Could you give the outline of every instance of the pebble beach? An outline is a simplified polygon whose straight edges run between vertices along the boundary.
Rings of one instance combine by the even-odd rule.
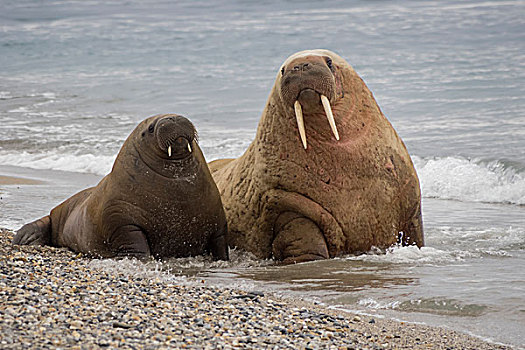
[[[163,271],[153,274],[135,273],[131,270],[105,269],[94,260],[64,248],[33,246],[13,246],[11,242],[14,232],[3,229],[0,234],[0,349],[53,348],[89,349],[106,348],[135,349],[173,348],[208,349],[260,348],[269,349],[512,349],[504,345],[492,344],[468,335],[445,329],[345,313],[304,301],[283,299],[262,291],[247,291],[216,287],[197,280],[189,281],[162,278]],[[136,267],[144,263],[135,261]]]

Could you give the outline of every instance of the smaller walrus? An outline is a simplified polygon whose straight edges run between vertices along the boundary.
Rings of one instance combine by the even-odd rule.
[[[125,256],[146,257],[151,255],[157,258],[180,257],[199,255],[209,251],[217,259],[228,260],[228,248],[226,242],[227,223],[220,196],[198,144],[196,131],[189,119],[173,114],[152,116],[139,124],[124,143],[109,174],[103,178],[97,186],[81,191],[54,208],[49,215],[23,226],[14,237],[13,243],[23,245],[49,245],[63,247],[98,257],[112,257]]]

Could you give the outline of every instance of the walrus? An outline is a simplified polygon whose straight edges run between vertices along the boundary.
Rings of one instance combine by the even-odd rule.
[[[15,235],[12,243],[22,245],[47,245],[64,247],[96,257],[110,257],[131,256],[142,258],[151,256],[161,258],[194,256],[209,252],[217,259],[228,260],[228,247],[226,241],[227,223],[220,196],[203,155],[197,143],[197,133],[192,123],[183,116],[171,114],[153,116],[142,121],[127,138],[117,156],[112,169],[96,186],[81,191],[51,210],[49,215],[23,226]]]
[[[344,59],[329,50],[309,50],[293,54],[281,66],[260,120],[255,138],[243,155],[236,159],[220,159],[210,163],[210,169],[221,194],[229,227],[227,239],[230,246],[244,249],[261,258],[272,258],[288,263],[330,258],[346,254],[356,254],[369,251],[372,247],[385,248],[397,244],[424,246],[421,210],[421,199],[419,181],[411,159],[404,144],[378,106],[372,94],[363,81]]]

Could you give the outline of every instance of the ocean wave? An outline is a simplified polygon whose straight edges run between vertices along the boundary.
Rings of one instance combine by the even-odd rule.
[[[0,164],[24,167],[33,169],[54,170],[84,173],[90,173],[100,175],[104,175],[110,172],[116,155],[110,156],[96,156],[92,154],[81,154],[77,155],[71,154],[62,154],[50,151],[41,153],[31,153],[25,151],[19,154],[5,153],[0,153]]]
[[[515,251],[521,251],[525,245],[525,230],[521,228],[487,228],[481,229],[449,227],[433,227],[425,232],[427,246],[419,248],[415,246],[402,246],[396,245],[384,250],[375,248],[367,253],[356,256],[352,255],[342,258],[348,260],[379,264],[408,264],[412,266],[430,266],[447,264],[464,261],[468,259],[477,259],[485,257],[505,258],[512,257]]]
[[[393,300],[395,301],[379,301],[373,298],[364,298],[359,300],[357,304],[360,306],[372,309],[397,309],[401,303],[401,301]]]
[[[420,180],[423,197],[457,200],[467,202],[475,202],[498,203],[525,205],[525,172],[501,161],[494,161],[488,162],[480,160],[474,160],[458,157],[428,158],[422,158],[415,156],[413,160]]]
[[[458,300],[445,298],[427,298],[407,300],[378,300],[368,297],[359,300],[358,305],[367,309],[382,310],[398,310],[408,312],[420,312],[431,313],[440,315],[455,316],[478,316],[482,314],[486,311],[487,307],[479,304],[465,304]]]
[[[2,100],[11,99],[12,97],[11,93],[8,91],[0,91],[0,100]]]
[[[433,227],[426,231],[426,240],[428,245],[433,246],[444,246],[448,249],[454,249],[462,251],[468,251],[476,257],[491,256],[497,256],[501,257],[510,256],[512,251],[521,251],[525,246],[525,228],[521,227],[497,227],[469,228],[442,226],[440,227]]]
[[[404,246],[406,247],[395,246],[383,251],[372,251],[367,254],[346,257],[347,260],[368,262],[373,263],[378,263],[422,265],[429,265],[444,264],[456,261],[461,261],[474,255],[470,252],[461,250],[452,251],[448,251],[430,247]]]
[[[491,161],[473,160],[459,157],[425,158],[414,156],[413,160],[419,177],[423,197],[472,202],[496,203],[520,205],[525,205],[525,169],[519,169],[502,161]],[[17,154],[7,151],[0,151],[0,164],[18,166],[36,169],[54,170],[105,175],[111,170],[116,155],[96,155],[89,153],[79,154],[63,153],[56,150],[51,150],[39,153],[27,152]],[[226,138],[221,140],[215,138],[204,142],[201,146],[209,161],[214,159],[228,157],[237,157],[242,153],[249,143],[248,138],[239,140],[235,138]]]

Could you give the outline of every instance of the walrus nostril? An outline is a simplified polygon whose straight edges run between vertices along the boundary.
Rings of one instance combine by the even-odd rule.
[[[309,63],[303,63],[301,64],[295,65],[293,69],[295,71],[305,70],[309,69]]]

